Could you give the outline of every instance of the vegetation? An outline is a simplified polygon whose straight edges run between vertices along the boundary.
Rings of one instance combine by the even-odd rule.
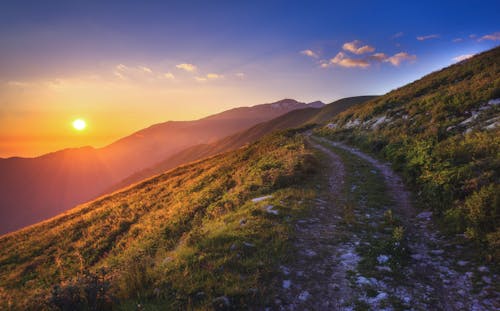
[[[464,233],[466,237],[478,243],[485,250],[487,258],[499,260],[500,228],[500,135],[499,131],[500,95],[500,48],[496,48],[472,58],[429,75],[408,85],[366,103],[346,110],[333,119],[327,126],[317,130],[318,134],[347,141],[388,160],[399,170],[418,195],[420,201],[431,207],[449,232]]]
[[[297,131],[287,131],[266,137],[259,142],[238,150],[177,168],[115,193],[78,207],[50,220],[0,238],[0,309],[53,309],[57,310],[94,309],[116,308],[134,311],[139,306],[149,309],[183,309],[187,308],[202,309],[227,306],[243,308],[267,303],[272,294],[272,280],[278,264],[286,255],[294,218],[305,211],[316,190],[309,182],[316,173],[316,160]],[[265,195],[272,195],[257,202],[251,199]]]

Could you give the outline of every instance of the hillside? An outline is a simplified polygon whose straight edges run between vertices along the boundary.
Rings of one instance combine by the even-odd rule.
[[[77,204],[85,202],[98,196],[120,181],[136,172],[149,167],[177,153],[186,148],[200,144],[207,144],[293,110],[309,107],[309,105],[288,99],[273,103],[233,109],[195,121],[171,121],[151,126],[119,140],[103,148],[97,149],[89,147],[63,150],[34,158],[20,158],[0,159],[0,222],[0,234],[5,233],[56,215]],[[314,102],[311,106],[318,107],[323,103]]]
[[[324,106],[320,109],[310,108],[293,110],[283,115],[268,121],[260,123],[248,129],[239,132],[209,144],[202,144],[193,146],[185,149],[146,169],[135,173],[125,179],[107,190],[106,192],[114,191],[144,179],[163,172],[174,167],[220,153],[236,149],[248,144],[256,141],[265,135],[274,131],[314,124],[324,122],[350,107],[374,98],[376,96],[359,96],[340,99]]]
[[[290,220],[305,208],[297,202],[309,199],[314,192],[309,185],[317,169],[314,158],[301,137],[292,131],[272,136],[232,153],[224,154],[178,168],[145,181],[132,187],[75,208],[55,218],[10,234],[0,237],[0,301],[2,309],[51,308],[69,306],[73,308],[99,306],[102,310],[110,303],[123,307],[132,306],[134,301],[147,301],[153,298],[175,309],[212,304],[217,297],[227,295],[241,306],[255,303],[255,299],[264,303],[272,284],[267,282],[279,259],[286,255],[287,240],[291,231]]]
[[[349,109],[332,119],[329,124],[317,132],[322,135],[337,140],[344,140],[391,162],[414,190],[423,206],[430,206],[448,233],[464,234],[467,239],[474,241],[484,250],[485,257],[496,261],[500,259],[500,87],[500,47],[493,49],[434,73],[364,104]]]

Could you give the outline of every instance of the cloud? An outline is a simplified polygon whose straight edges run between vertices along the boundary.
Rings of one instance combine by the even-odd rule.
[[[407,61],[414,61],[417,59],[416,55],[411,55],[405,52],[400,52],[396,54],[383,60],[384,62],[388,62],[392,64],[394,66],[399,66],[402,62]]]
[[[193,72],[197,70],[197,67],[195,65],[188,63],[183,63],[176,65],[176,68],[187,71],[188,72]]]
[[[168,72],[166,74],[165,72],[162,76],[163,78],[171,80],[175,79],[175,77],[172,73]]]
[[[456,38],[451,41],[457,43],[458,42],[462,42],[463,40],[463,38]]]
[[[223,78],[223,76],[215,73],[208,73],[206,76],[206,78],[212,80],[219,79]]]
[[[373,47],[368,45],[360,46],[361,42],[362,41],[356,40],[353,41],[344,43],[343,48],[345,50],[353,53],[358,55],[372,52],[376,49]]]
[[[318,54],[313,51],[309,49],[305,50],[304,50],[300,52],[302,54],[306,56],[314,58],[318,58],[319,57]]]
[[[334,58],[330,59],[330,63],[336,65],[343,67],[350,68],[358,67],[363,68],[369,67],[370,63],[366,60],[362,59],[355,59],[347,57],[345,53],[343,52],[339,52]],[[325,68],[322,63],[321,67]]]
[[[244,79],[246,76],[244,73],[240,72],[238,73],[236,73],[235,76],[240,79]]]
[[[197,75],[194,79],[199,82],[206,82],[207,80],[207,78],[198,76]]]
[[[138,66],[139,67],[137,68],[145,73],[152,74],[153,72],[150,68],[143,66]]]
[[[474,54],[463,54],[465,55],[460,55],[453,58],[452,60],[455,62],[460,62],[468,59],[474,56]]]
[[[404,34],[403,32],[399,32],[395,34],[390,38],[394,39],[402,37]]]
[[[479,39],[479,41],[488,40],[496,41],[500,41],[500,32],[494,32],[496,33],[489,34],[484,36]]]
[[[7,81],[5,84],[10,87],[23,87],[31,85],[29,84],[31,83],[20,81]]]
[[[381,62],[387,59],[389,57],[384,53],[375,53],[368,57],[369,59],[374,61]]]
[[[440,35],[436,34],[430,34],[432,35],[418,36],[415,38],[419,41],[423,41],[431,39],[435,39],[440,37]]]

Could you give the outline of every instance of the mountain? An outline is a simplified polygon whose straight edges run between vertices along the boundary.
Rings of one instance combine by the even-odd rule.
[[[274,131],[298,127],[308,124],[322,123],[348,108],[372,99],[377,96],[357,96],[338,100],[326,105],[321,102],[315,102],[308,104],[314,108],[309,108],[294,110],[269,121],[260,123],[252,127],[229,136],[212,143],[196,145],[185,149],[175,154],[152,166],[137,172],[129,176],[109,189],[107,189],[105,193],[114,191],[141,180],[163,172],[174,167],[220,153],[236,149],[248,144],[256,141],[265,135]]]
[[[419,201],[431,207],[449,232],[461,234],[480,245],[488,245],[488,257],[500,260],[500,94],[500,46],[434,73],[364,104],[350,108],[336,116],[319,133],[337,140],[345,140],[390,161],[402,174],[418,195]]]
[[[0,159],[0,234],[5,233],[56,215],[75,205],[94,198],[133,173],[151,166],[184,149],[199,144],[210,143],[259,123],[276,117],[293,110],[306,108],[310,105],[290,99],[285,99],[272,103],[232,109],[195,121],[171,121],[154,125],[134,133],[100,149],[88,147],[59,151],[34,158],[18,158]],[[312,106],[319,107],[322,103],[314,102]]]

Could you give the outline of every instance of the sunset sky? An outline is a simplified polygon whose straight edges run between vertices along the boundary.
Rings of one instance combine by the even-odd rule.
[[[88,145],[101,147],[125,135],[158,122],[195,119],[234,107],[260,104],[286,98],[308,101],[321,100],[327,103],[342,97],[367,94],[381,94],[412,81],[430,72],[500,44],[499,1],[207,1],[41,1],[5,0],[0,2],[0,157],[19,156],[34,156],[64,148]],[[77,117],[87,121],[87,128],[78,132],[71,124]]]

